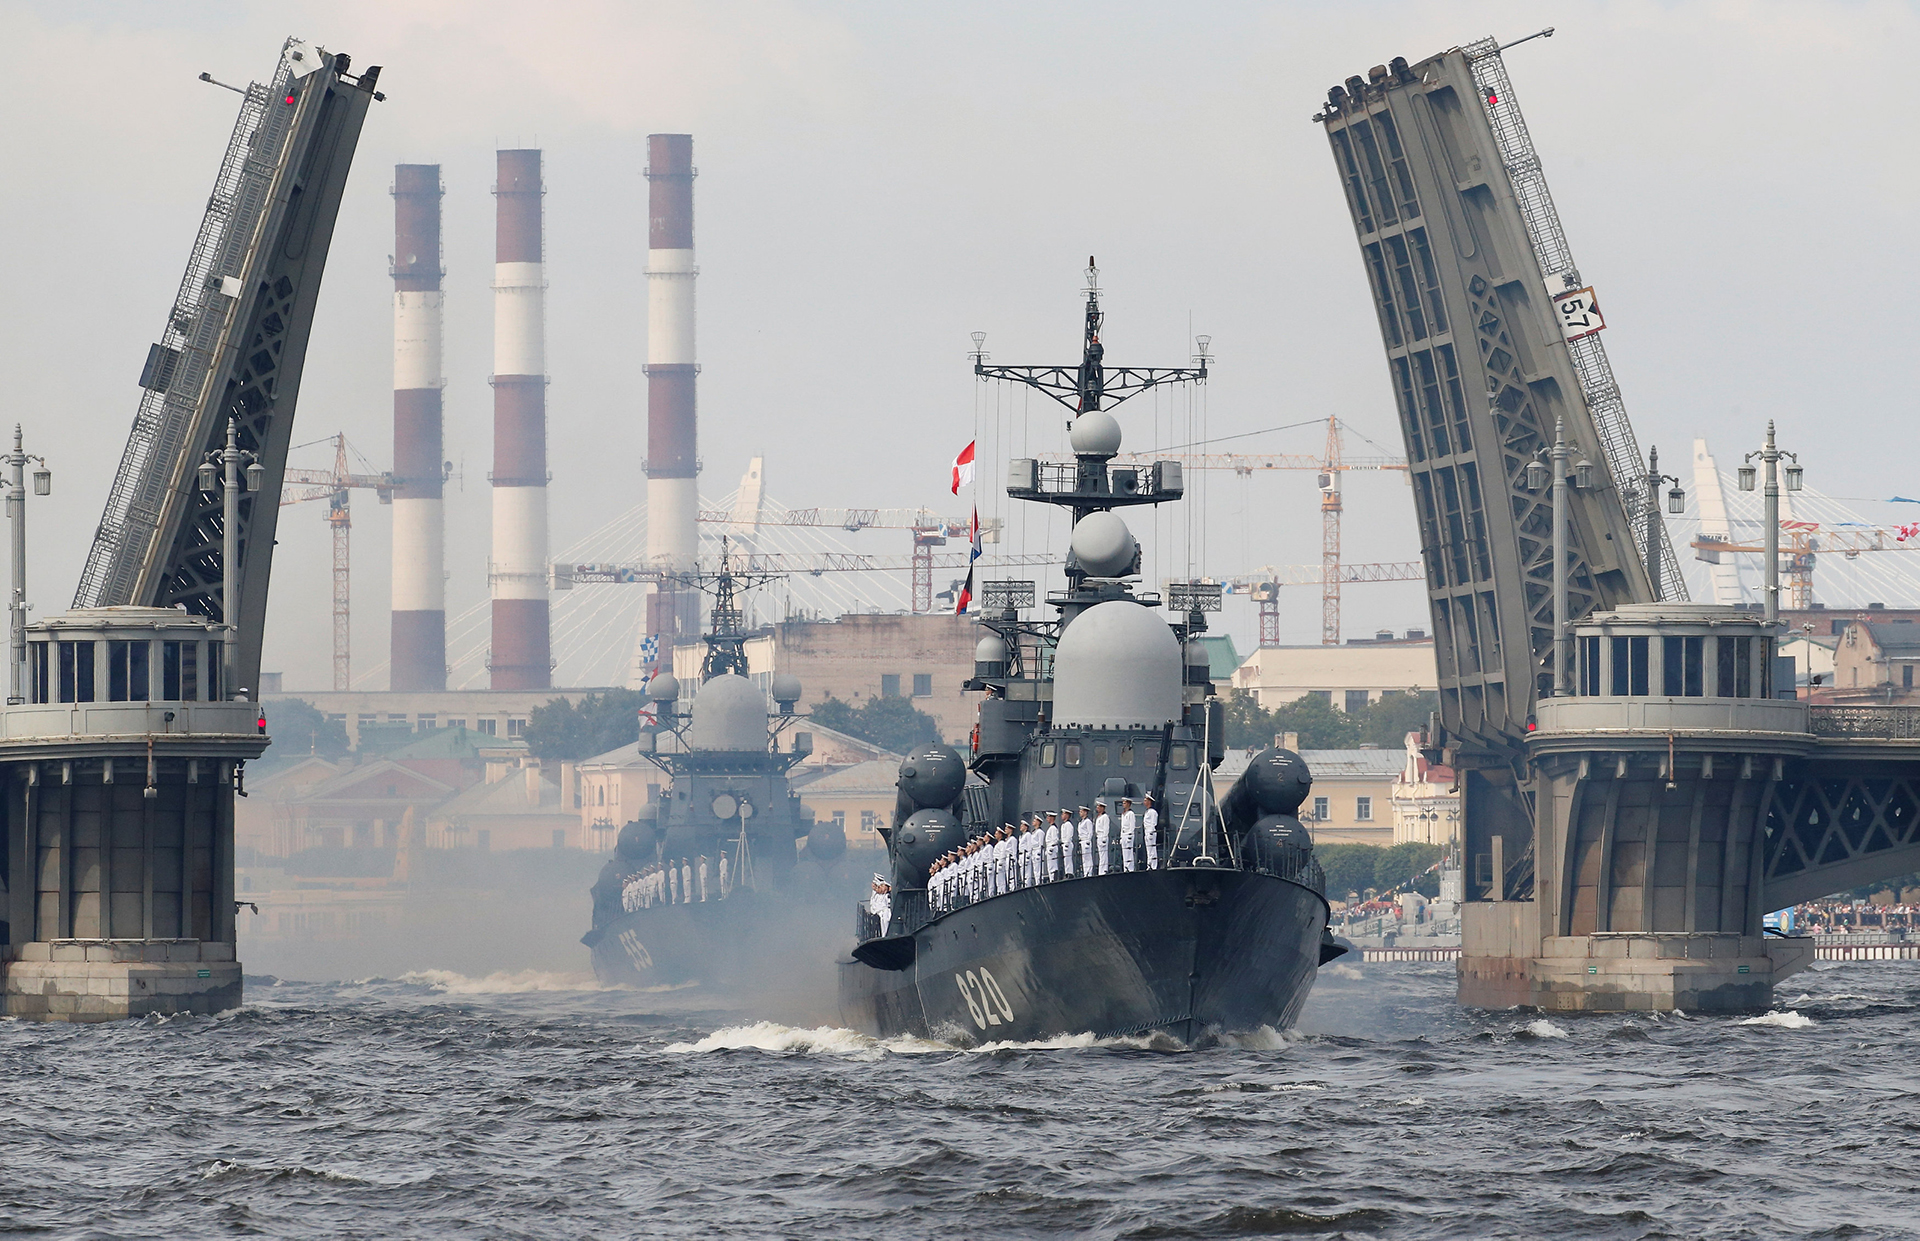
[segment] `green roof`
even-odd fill
[[[516,751],[525,749],[525,743],[518,739],[506,739],[463,727],[425,730],[416,740],[383,753],[382,757],[393,760],[416,759],[445,759],[478,760],[487,754],[510,750]]]
[[[1240,666],[1242,661],[1230,635],[1220,634],[1204,634],[1199,639],[1209,657],[1210,679],[1215,682],[1231,682],[1234,673]]]

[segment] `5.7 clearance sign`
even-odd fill
[[[1571,342],[1602,331],[1605,326],[1593,288],[1588,287],[1555,296],[1553,300],[1565,341]]]

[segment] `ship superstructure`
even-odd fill
[[[1068,509],[1074,517],[1063,590],[1047,596],[1052,619],[1026,619],[1037,596],[1033,582],[987,583],[972,689],[983,694],[969,757],[937,744],[913,752],[901,766],[898,803],[888,833],[892,891],[861,917],[859,941],[840,971],[843,1020],[879,1034],[914,1033],[963,1041],[1163,1032],[1192,1043],[1225,1031],[1292,1024],[1320,963],[1341,951],[1325,941],[1324,882],[1296,812],[1311,778],[1297,754],[1265,750],[1228,794],[1217,797],[1211,774],[1225,754],[1223,714],[1198,637],[1220,598],[1218,586],[1174,582],[1163,597],[1137,588],[1142,552],[1119,510],[1183,498],[1181,462],[1115,467],[1123,434],[1109,407],[1155,384],[1205,379],[1205,353],[1194,368],[1124,369],[1105,367],[1097,270],[1089,261],[1083,357],[1079,367],[992,367],[976,356],[977,374],[1031,384],[1070,408],[1072,462],[1011,461],[1008,495]]]

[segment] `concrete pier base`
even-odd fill
[[[62,939],[16,945],[13,959],[0,963],[0,1015],[17,1019],[93,1022],[185,1013],[206,1015],[238,1007],[242,1001],[242,975],[232,944],[191,940]]]
[[[1734,934],[1621,932],[1545,938],[1535,958],[1463,956],[1458,964],[1460,1002],[1481,1007],[1521,1007],[1546,1012],[1620,1012],[1625,1011],[1756,1012],[1771,1006],[1775,984],[1811,964],[1815,954],[1811,938],[1767,938]]]

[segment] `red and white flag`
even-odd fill
[[[951,493],[957,495],[962,486],[968,486],[972,483],[974,476],[975,442],[971,442],[955,457],[952,468]]]

